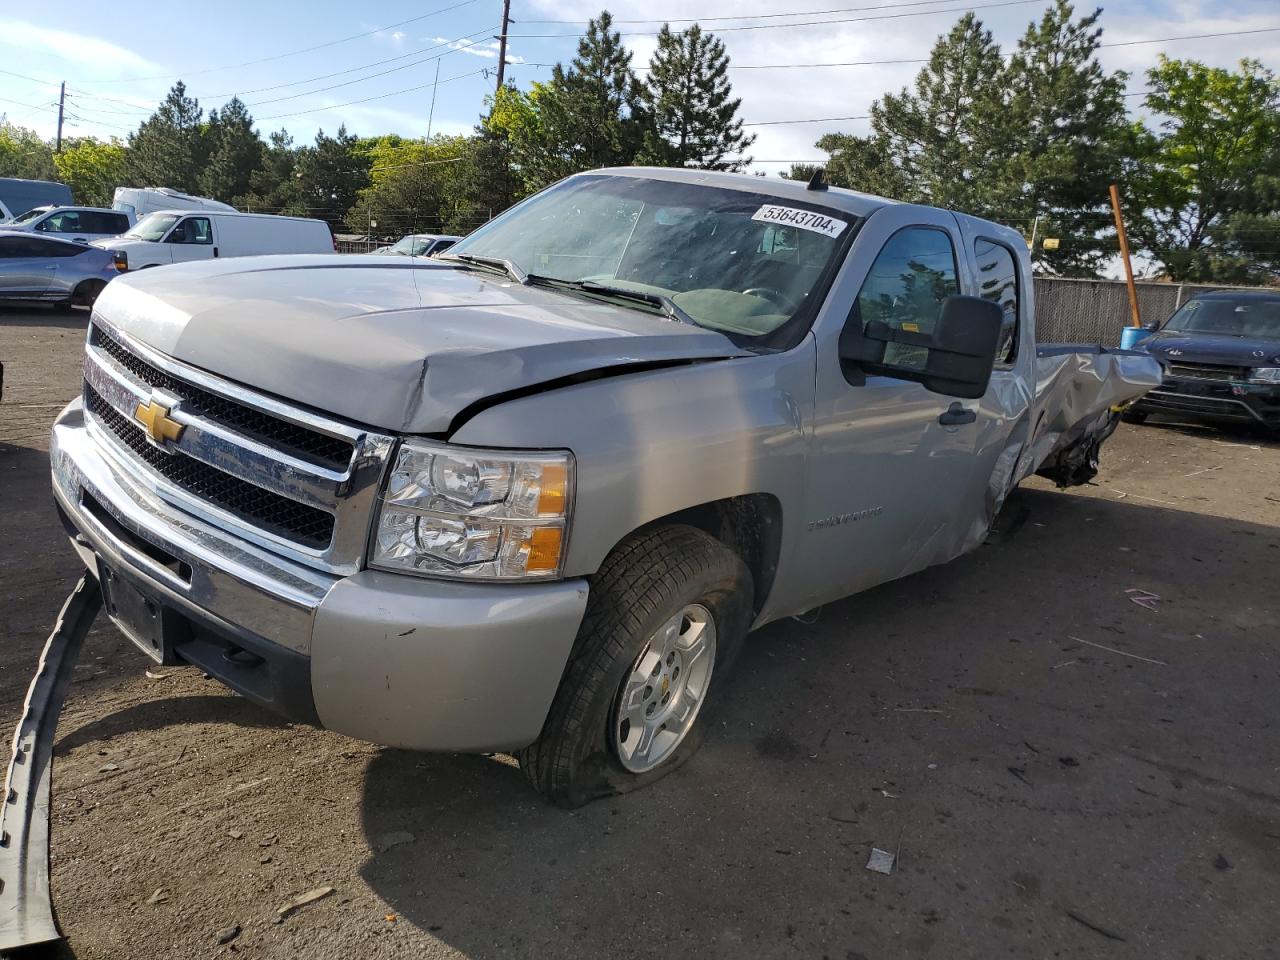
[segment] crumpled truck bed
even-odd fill
[[[1146,352],[1116,349],[1084,344],[1045,344],[1037,347],[1033,434],[1026,459],[1033,470],[1065,486],[1086,482],[1096,473],[1096,448],[1115,429],[1119,409],[1160,384],[1163,375],[1158,361]]]

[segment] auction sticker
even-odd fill
[[[751,220],[790,226],[809,231],[823,234],[832,238],[838,237],[848,225],[846,221],[803,209],[774,205],[763,205],[753,215]]]

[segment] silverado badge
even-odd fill
[[[133,417],[143,426],[148,437],[158,444],[163,445],[165,441],[176,442],[181,436],[185,426],[169,416],[170,409],[152,399],[147,404],[138,403]]]

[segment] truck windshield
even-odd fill
[[[548,281],[591,297],[686,318],[702,326],[749,337],[767,336],[797,316],[815,311],[827,287],[840,250],[856,224],[855,215],[805,201],[704,185],[625,176],[598,175],[574,178],[531,198],[457,243],[441,260],[506,261],[533,282]]]
[[[1173,332],[1214,334],[1251,338],[1280,339],[1280,296],[1275,297],[1253,297],[1193,298],[1181,307],[1166,323],[1162,330]]]
[[[129,238],[158,243],[181,216],[177,214],[154,213],[145,217],[122,236]]]

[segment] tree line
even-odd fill
[[[874,102],[868,135],[829,133],[818,138],[828,182],[872,193],[951,208],[1013,225],[1032,240],[1038,269],[1065,276],[1096,276],[1117,249],[1107,197],[1109,183],[1120,183],[1132,247],[1171,279],[1210,282],[1275,282],[1280,275],[1280,82],[1257,61],[1244,59],[1235,71],[1161,57],[1132,92],[1127,73],[1102,69],[1100,9],[1078,17],[1068,0],[1058,0],[1005,52],[974,13],[965,14],[937,43],[911,86]],[[389,236],[418,231],[466,232],[523,197],[578,170],[633,163],[724,170],[745,170],[754,136],[745,131],[728,76],[729,60],[722,41],[696,24],[678,32],[665,25],[641,80],[607,10],[591,22],[573,58],[524,91],[509,82],[488,99],[480,121],[470,135],[355,137],[342,128],[298,145],[285,129],[261,138],[245,105],[238,98],[206,113],[179,81],[151,116],[123,141],[73,137],[57,155],[32,131],[0,125],[0,175],[64,180],[82,204],[109,205],[115,185],[169,186],[230,202],[241,209],[319,217],[358,234]],[[814,169],[795,165],[785,176],[809,178]]]

